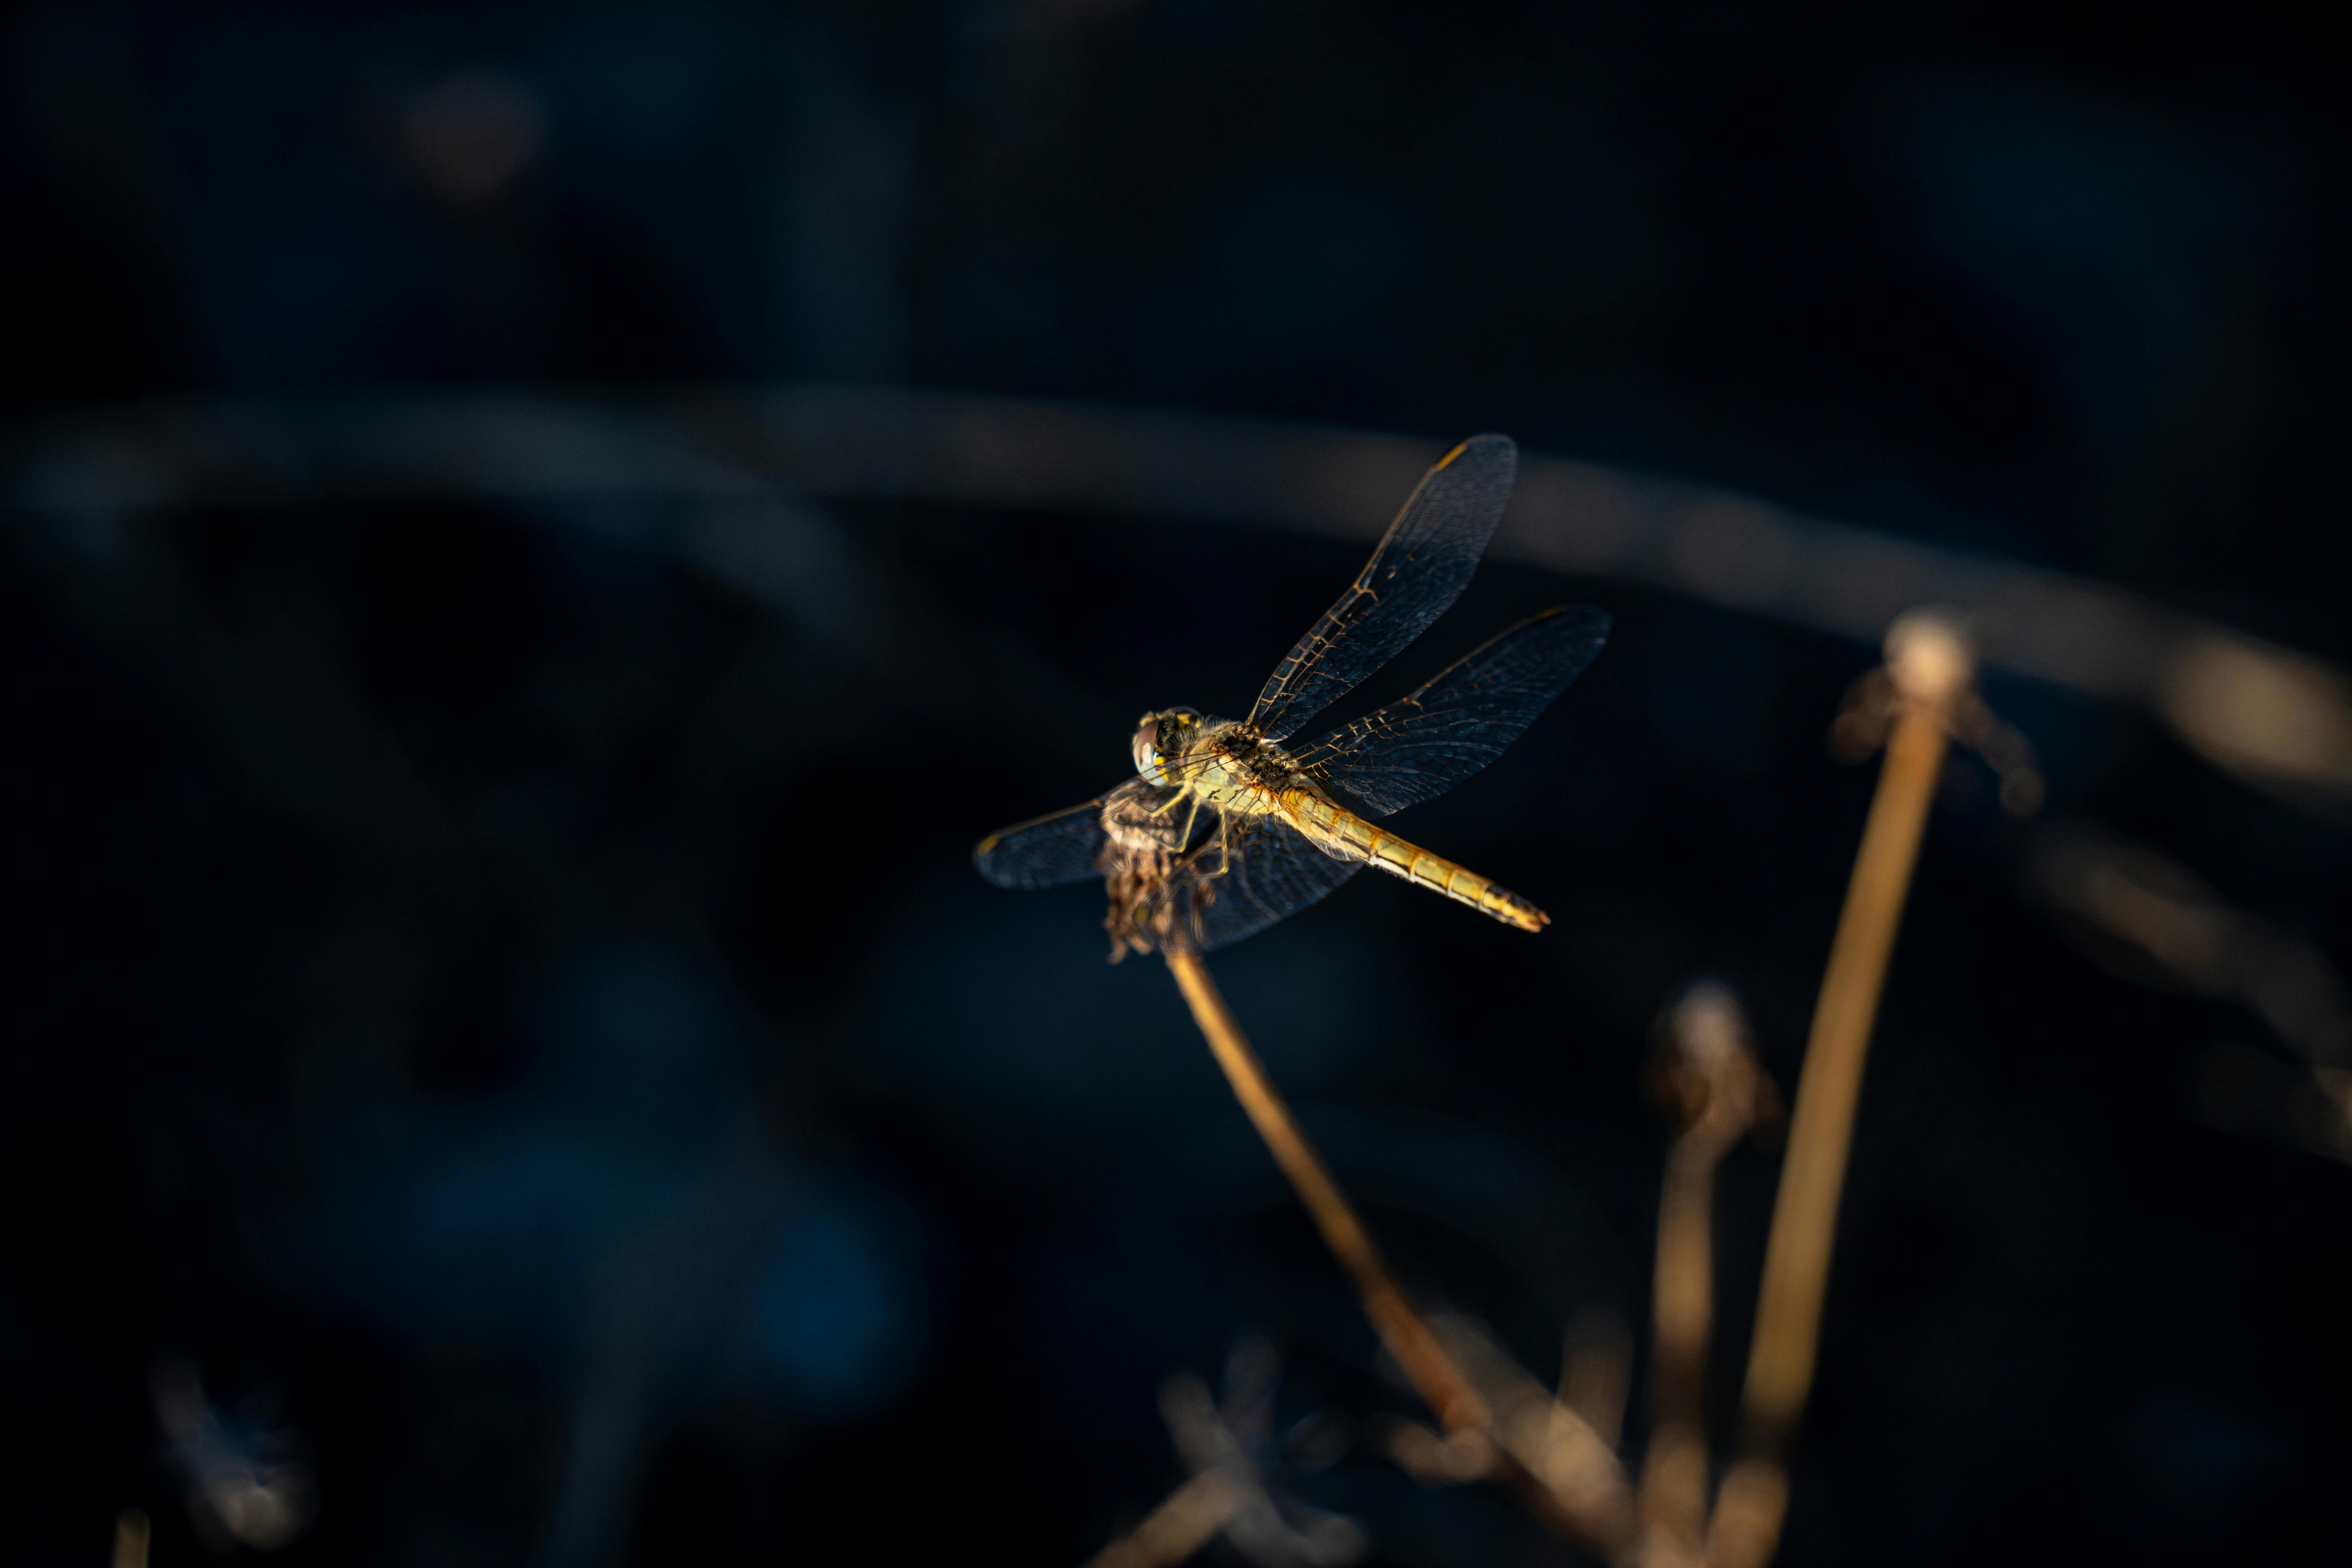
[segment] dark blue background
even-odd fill
[[[99,1561],[119,1508],[154,1514],[159,1563],[198,1553],[148,1407],[157,1362],[193,1357],[233,1426],[294,1435],[322,1510],[289,1563],[766,1562],[860,1541],[872,1559],[1079,1561],[1178,1479],[1152,1391],[1260,1325],[1293,1352],[1292,1408],[1411,1409],[1152,962],[1104,966],[1096,892],[998,893],[963,858],[979,834],[1115,782],[1133,713],[1176,701],[1232,713],[1358,564],[1357,550],[1252,532],[847,501],[832,510],[845,549],[963,679],[877,647],[856,660],[679,565],[665,508],[480,501],[186,508],[142,525],[131,555],[58,568],[32,521],[0,563],[0,1166],[13,1198],[0,1281],[8,1530],[29,1561]],[[1739,489],[1825,517],[2098,575],[2318,654],[2346,658],[2347,37],[2294,7],[2234,6],[2191,22],[2042,7],[1410,6],[939,0],[927,4],[17,7],[6,26],[0,187],[11,428],[136,398],[522,383],[852,382],[1143,401],[1467,435]],[[2180,1056],[2217,1038],[2275,1048],[2253,1016],[2113,977],[2018,894],[2022,837],[1965,763],[1932,829],[1873,1061],[1785,1562],[2331,1561],[2341,1550],[2352,1172],[2195,1122]],[[1602,603],[1621,628],[1594,670],[1505,763],[1402,826],[1552,910],[1538,942],[1370,878],[1217,963],[1236,1008],[1412,1280],[1486,1317],[1545,1379],[1570,1321],[1643,1315],[1663,1128],[1638,1091],[1655,1014],[1699,973],[1741,988],[1768,1067],[1789,1087],[1872,773],[1828,762],[1821,733],[1870,652],[1623,584],[1492,567],[1398,681],[1562,597]],[[2347,954],[2345,834],[2212,770],[2137,715],[2018,680],[1988,694],[2041,748],[2058,815],[2095,817],[2178,855],[2237,901]],[[1552,1561],[1561,1551],[1494,1498],[1424,1492],[1360,1447],[1307,1493],[1365,1521],[1385,1562]],[[1745,1151],[1727,1168],[1717,1390],[1727,1413],[1777,1163]]]

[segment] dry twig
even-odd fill
[[[1840,1196],[1870,1034],[1925,823],[1957,714],[1972,715],[1973,653],[1957,626],[1933,612],[1915,612],[1899,619],[1887,636],[1886,689],[1893,696],[1893,731],[1826,970],[1795,1098],[1786,1159],[1772,1220],[1742,1404],[1741,1457],[1726,1477],[1708,1531],[1707,1556],[1716,1568],[1760,1568],[1776,1549],[1788,1498],[1784,1455],[1811,1387]]]
[[[1357,1214],[1292,1118],[1197,953],[1163,937],[1160,945],[1200,1028],[1244,1107],[1336,1256],[1349,1274],[1385,1347],[1442,1423],[1445,1458],[1429,1457],[1446,1474],[1491,1474],[1513,1483],[1546,1522],[1596,1543],[1613,1557],[1624,1552],[1633,1537],[1631,1495],[1607,1444],[1497,1352],[1481,1378],[1464,1367],[1464,1339],[1444,1340],[1411,1304]]]
[[[1170,943],[1162,951],[1192,1014],[1244,1110],[1302,1200],[1332,1251],[1350,1275],[1383,1343],[1447,1430],[1484,1430],[1492,1421],[1492,1411],[1404,1295],[1352,1206],[1301,1132],[1196,952]]]

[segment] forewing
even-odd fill
[[[1590,663],[1606,640],[1610,617],[1598,608],[1579,605],[1550,609],[1507,629],[1394,704],[1328,732],[1292,754],[1363,805],[1369,816],[1385,816],[1444,793],[1499,756]]]
[[[1102,817],[1106,805],[1129,787],[1124,784],[1116,790],[1078,805],[1011,826],[982,839],[973,851],[974,864],[983,877],[998,886],[1019,889],[1040,889],[1078,881],[1101,875],[1098,859],[1107,838]]]
[[[1196,951],[1206,952],[1244,939],[1318,901],[1360,869],[1360,862],[1329,858],[1297,830],[1274,818],[1234,818],[1223,848],[1213,838],[1187,855],[1170,879],[1169,895],[1174,900],[1178,928]]]
[[[1268,738],[1279,740],[1296,732],[1328,704],[1389,661],[1449,608],[1468,584],[1508,501],[1516,473],[1516,447],[1507,436],[1482,435],[1462,444],[1432,468],[1405,504],[1358,579],[1293,648],[1268,679],[1249,719]]]

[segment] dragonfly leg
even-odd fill
[[[1230,816],[1221,813],[1218,819],[1218,844],[1221,862],[1218,869],[1199,879],[1204,881],[1225,876],[1230,868],[1229,834]]]
[[[1178,846],[1180,849],[1190,843],[1200,806],[1199,797],[1196,795],[1192,797],[1192,806],[1188,815]]]

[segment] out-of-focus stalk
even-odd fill
[[[142,1509],[131,1508],[122,1510],[118,1516],[111,1568],[148,1568],[151,1536],[151,1524],[148,1515]]]
[[[1723,1158],[1769,1103],[1771,1092],[1747,1045],[1737,1003],[1724,986],[1702,984],[1675,1005],[1669,1022],[1668,1058],[1660,1087],[1683,1127],[1669,1152],[1661,1197],[1654,1293],[1654,1421],[1641,1482],[1643,1568],[1696,1568],[1704,1560],[1709,1468],[1703,1399],[1707,1347],[1712,1330],[1712,1200],[1716,1174]]]
[[[1823,981],[1795,1098],[1786,1158],[1771,1225],[1742,1405],[1741,1457],[1725,1479],[1709,1531],[1706,1554],[1716,1568],[1759,1568],[1776,1550],[1788,1499],[1785,1455],[1813,1378],[1824,1292],[1857,1099],[1883,983],[1958,703],[1966,696],[1973,672],[1972,649],[1956,626],[1934,612],[1913,612],[1895,623],[1887,637],[1887,668],[1896,700],[1894,726]]]
[[[1247,1495],[1251,1481],[1218,1468],[1199,1472],[1171,1494],[1133,1529],[1090,1559],[1086,1568],[1162,1568],[1187,1561],[1222,1530]]]

